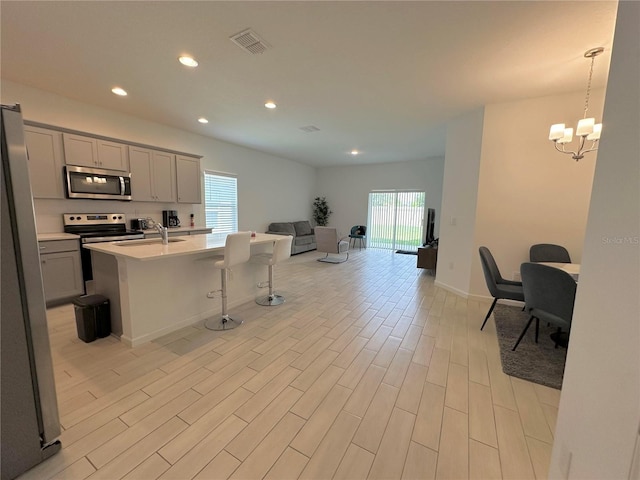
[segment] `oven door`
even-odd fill
[[[131,201],[131,174],[99,169],[88,168],[84,167],[66,166],[65,170],[66,190],[68,198],[97,199],[122,200]]]

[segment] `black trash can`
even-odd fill
[[[101,295],[90,295],[79,297],[73,300],[77,327],[78,338],[88,343],[100,338],[109,336],[111,332],[110,317],[110,304],[108,299]]]

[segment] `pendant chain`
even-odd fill
[[[587,113],[589,105],[590,91],[594,65],[595,56],[591,56],[591,64],[590,68],[588,81],[584,108],[584,114],[583,118],[587,118]]]

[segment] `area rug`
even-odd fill
[[[530,316],[519,307],[498,304],[493,311],[499,345],[503,370],[508,375],[513,376],[560,390],[562,385],[567,349],[562,347],[554,348],[554,343],[549,336],[557,330],[554,326],[547,326],[545,322],[540,322],[539,337],[539,342],[535,344],[535,319],[514,353],[512,349]]]

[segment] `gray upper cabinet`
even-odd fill
[[[178,203],[185,203],[198,204],[202,202],[201,193],[201,181],[200,160],[196,158],[177,155],[176,160],[177,194],[177,199]]]
[[[97,144],[98,158],[100,167],[106,169],[125,171],[129,171],[128,146],[124,144],[105,140],[98,139]]]
[[[33,198],[43,198],[60,199],[65,198],[63,178],[63,158],[62,133],[33,126],[25,126],[24,131],[29,163],[29,171]]]
[[[97,144],[96,139],[88,137],[64,133],[63,136],[64,143],[65,163],[69,165],[83,166],[88,167],[98,168],[99,166],[97,150]]]
[[[139,147],[129,146],[129,156],[131,176],[132,201],[165,202],[176,202],[175,185],[175,159],[173,154]]]
[[[202,203],[202,173],[200,169],[200,156],[182,155],[143,146],[138,146],[94,136],[57,127],[37,124],[25,125],[25,142],[27,147],[32,191],[34,198],[65,199],[64,165],[68,165],[126,172],[131,172],[132,201],[197,204]]]
[[[127,145],[86,136],[66,133],[63,136],[65,164],[122,171],[128,171],[129,166]]]

